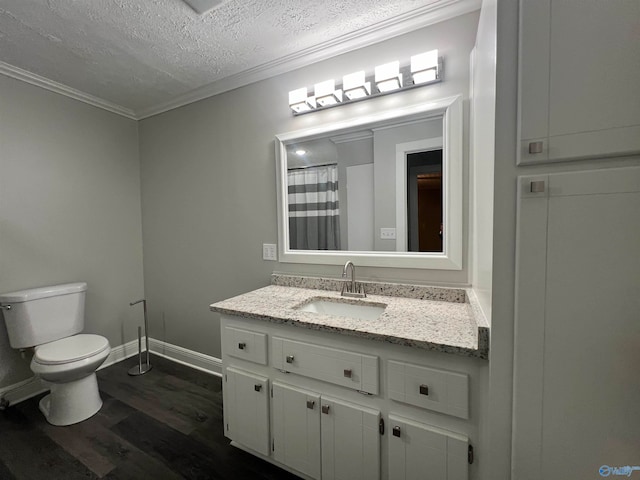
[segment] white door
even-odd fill
[[[273,451],[274,459],[292,468],[313,478],[319,479],[321,466],[320,445],[320,395],[313,392],[306,391],[299,388],[274,382],[272,403],[273,417]]]
[[[468,437],[390,414],[388,427],[389,449],[389,480],[468,480]]]
[[[263,455],[269,455],[269,401],[268,378],[230,367],[225,370],[224,395],[225,436]]]
[[[322,480],[376,480],[380,478],[380,439],[379,428],[380,412],[375,410],[323,396],[321,400],[322,460]]]
[[[613,471],[607,468],[640,466],[640,184],[640,167],[520,177],[520,203],[518,211],[518,252],[514,389],[513,478],[532,480],[563,480],[569,478],[600,478]],[[544,191],[532,193],[531,182],[539,182]]]

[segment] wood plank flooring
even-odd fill
[[[104,404],[100,412],[82,423],[66,427],[56,427],[47,423],[38,408],[39,396],[0,412],[0,480],[73,480],[77,479],[168,480],[188,479],[207,480],[293,480],[299,478],[232,446],[223,435],[221,378],[152,355],[153,370],[143,376],[129,377],[126,371],[136,362],[131,359],[98,371],[98,382]]]

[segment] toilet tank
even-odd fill
[[[83,282],[28,289],[9,293],[0,294],[0,301],[11,347],[16,348],[24,348],[36,346],[70,336],[81,332],[84,327],[84,316],[85,294],[88,285]]]

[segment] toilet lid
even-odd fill
[[[36,347],[34,358],[35,361],[41,364],[50,365],[62,364],[80,360],[93,356],[100,353],[109,348],[108,340],[102,336],[90,334],[80,334],[65,338]]]

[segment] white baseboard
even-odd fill
[[[222,363],[221,359],[190,350],[158,340],[151,338],[149,340],[149,346],[151,353],[168,359],[173,361],[205,372],[213,375],[222,376]]]
[[[38,395],[48,390],[41,382],[39,378],[34,376],[25,380],[15,384],[0,388],[0,398],[4,402],[8,402],[8,406],[18,403]]]
[[[120,362],[137,354],[138,352],[138,343],[137,339],[115,347],[112,347],[111,351],[109,355],[105,361],[98,369],[99,370]],[[144,342],[144,336],[143,339]]]
[[[221,359],[190,350],[155,339],[149,337],[149,348],[151,353],[184,365],[213,375],[222,376],[222,363]],[[0,388],[0,398],[8,401],[10,406],[38,395],[48,390],[41,382],[39,378],[34,376],[18,383]],[[137,339],[113,348],[105,361],[97,370],[108,367],[138,354],[138,341]],[[145,349],[143,337],[143,351]]]

